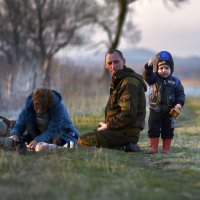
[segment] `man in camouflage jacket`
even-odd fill
[[[119,149],[123,149],[126,151],[139,151],[139,147],[137,144],[139,137],[140,132],[144,127],[145,123],[146,105],[145,92],[147,88],[141,76],[125,66],[125,60],[122,54],[119,50],[113,50],[107,52],[105,56],[105,66],[112,76],[112,79],[110,91],[110,95],[105,111],[105,122],[101,122],[99,123],[97,131],[90,132],[81,136],[78,141],[79,146],[83,147],[90,146]]]

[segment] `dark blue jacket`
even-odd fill
[[[55,91],[53,91],[54,95],[54,102],[53,106],[49,109],[47,110],[49,118],[48,125],[47,129],[41,134],[34,139],[38,142],[49,142],[58,134],[63,139],[67,142],[71,141],[77,142],[78,136],[79,138],[79,133],[74,126],[72,122],[65,106],[59,93]],[[15,125],[11,131],[11,135],[15,135],[16,134],[20,136],[21,134],[22,136],[26,129],[29,132],[34,132],[36,129],[36,113],[34,109],[33,102],[33,98],[32,94],[31,94],[27,97],[25,106],[22,110],[17,120]]]
[[[145,80],[148,84],[150,86],[150,90],[149,99],[150,109],[152,109],[159,112],[167,112],[173,107],[177,104],[181,104],[183,107],[185,100],[185,98],[184,89],[179,79],[171,75],[167,78],[163,78],[159,76],[157,72],[153,72],[153,67],[149,67],[146,63],[145,68],[143,74]]]

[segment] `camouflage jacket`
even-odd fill
[[[147,89],[146,85],[141,76],[133,71],[133,70],[124,66],[123,70],[119,70],[112,78],[111,86],[110,91],[110,96],[105,109],[105,121],[110,129],[132,129],[136,128],[143,129],[145,124],[146,104],[145,93]]]

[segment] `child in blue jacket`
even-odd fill
[[[146,153],[153,154],[158,152],[159,137],[161,136],[163,143],[163,148],[162,152],[166,154],[169,152],[172,139],[174,135],[174,128],[175,118],[170,114],[172,110],[178,113],[182,108],[185,102],[185,98],[184,89],[179,79],[173,76],[172,76],[174,69],[174,64],[173,59],[170,53],[166,51],[161,51],[156,55],[155,59],[150,59],[148,63],[144,67],[143,77],[150,87],[149,102],[149,107],[150,111],[148,123],[149,126],[148,135],[150,139],[150,144],[151,148]]]

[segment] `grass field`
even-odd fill
[[[179,118],[170,154],[166,155],[159,153],[155,155],[148,155],[143,152],[137,153],[126,153],[121,151],[98,148],[87,148],[65,149],[51,154],[37,153],[31,153],[24,156],[20,156],[14,152],[10,152],[0,151],[0,200],[8,200],[35,199],[33,200],[53,199],[86,200],[91,199],[100,200],[129,199],[134,200],[181,199],[199,199],[200,193],[200,124],[200,107],[198,98],[187,98],[186,104]],[[103,117],[93,116],[87,116],[73,119],[81,133],[94,129],[96,125]],[[147,128],[141,133],[140,143],[141,149],[145,151],[148,147]],[[160,148],[162,144],[160,141]]]

